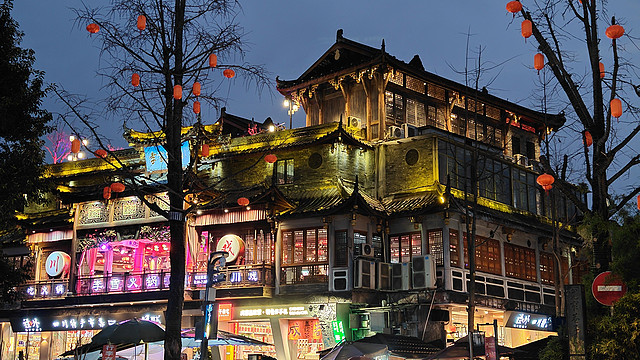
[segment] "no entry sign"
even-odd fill
[[[592,292],[595,299],[600,303],[607,306],[611,306],[623,296],[627,292],[627,287],[624,283],[621,278],[609,271],[607,271],[598,275],[594,280],[592,286]]]

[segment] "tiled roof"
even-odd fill
[[[418,210],[423,210],[434,209],[440,205],[438,201],[439,194],[432,192],[427,192],[417,196],[409,196],[398,198],[392,197],[384,199],[382,201],[383,206],[389,214],[393,214],[414,212]]]

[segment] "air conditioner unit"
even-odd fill
[[[392,280],[391,282],[392,290],[409,290],[410,286],[410,263],[393,263],[392,266]]]
[[[397,126],[389,126],[388,131],[388,137],[393,139],[398,138],[404,138],[404,134],[402,128]]]
[[[330,287],[330,291],[333,292],[346,291],[350,290],[349,276],[349,272],[347,268],[338,268],[332,269],[331,276]]]
[[[384,329],[389,327],[389,312],[372,312],[369,315],[370,331],[380,333],[384,332]]]
[[[370,258],[374,258],[374,252],[373,248],[371,244],[363,243],[359,243],[361,244],[356,244],[355,251],[355,255],[359,257]]]
[[[377,263],[377,272],[376,270],[377,278],[377,289],[382,290],[392,290],[392,285],[391,281],[392,275],[392,264],[388,263],[384,263],[380,262],[381,263]]]
[[[436,289],[436,272],[434,258],[430,255],[423,255],[421,256],[416,256],[412,258],[412,280],[414,289],[423,288]]]
[[[406,123],[404,124],[402,124],[403,137],[407,138],[411,137],[419,135],[418,134],[418,129],[416,126]]]
[[[360,119],[356,117],[349,116],[348,119],[348,126],[354,128],[360,129],[364,128],[366,124]]]
[[[358,259],[354,261],[356,266],[355,268],[356,272],[355,271],[356,276],[354,277],[355,281],[354,288],[371,289],[375,289],[375,285],[376,265],[375,261],[363,259]]]
[[[514,156],[516,163],[522,166],[528,167],[529,165],[529,159],[525,156],[527,155],[519,154],[514,154]]]

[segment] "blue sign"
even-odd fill
[[[524,329],[530,330],[547,331],[554,331],[553,320],[551,316],[540,314],[536,314],[520,312],[507,312],[508,315],[507,320],[505,323],[505,327]]]
[[[161,171],[167,169],[167,152],[164,146],[159,145],[157,146],[150,146],[145,148],[145,157],[147,172]],[[190,159],[190,151],[188,142],[184,142],[181,147],[182,159],[182,167],[183,169],[187,167],[189,163]]]

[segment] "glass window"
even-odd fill
[[[449,239],[450,259],[450,263],[452,267],[460,267],[459,248],[459,239],[457,230],[449,229]]]
[[[277,171],[276,176],[276,180],[278,184],[288,184],[293,183],[294,179],[294,159],[286,159],[284,160],[278,160],[276,163],[276,167]]]
[[[537,282],[535,251],[528,248],[514,245],[509,243],[504,243],[505,261],[505,275],[511,277]]]
[[[404,103],[403,96],[390,91],[385,91],[385,102],[386,118],[388,122],[397,123],[404,123]]]
[[[289,231],[283,231],[283,265],[306,264],[324,262],[328,261],[327,252],[327,234],[325,229],[311,228],[313,229],[305,229]]]
[[[337,231],[335,234],[335,240],[336,244],[335,249],[335,267],[344,267],[348,265],[348,250],[347,231]]]
[[[412,257],[422,255],[422,241],[420,232],[415,232],[413,233],[390,236],[391,262],[393,263],[410,262]]]
[[[475,245],[476,243],[475,254],[476,270],[479,271],[501,275],[502,271],[501,264],[500,244],[498,240],[476,236]],[[469,268],[469,258],[467,237],[465,233],[464,240],[464,248],[465,268]]]
[[[541,252],[540,255],[540,270],[541,282],[544,284],[554,284],[554,263],[553,254],[549,253]]]

